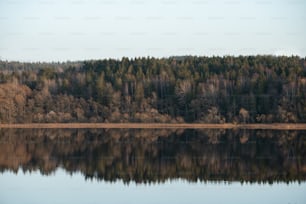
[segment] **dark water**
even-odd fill
[[[0,203],[137,203],[297,203],[306,203],[306,131],[241,130],[185,130],[163,129],[154,130],[102,129],[55,130],[41,129],[0,129]]]

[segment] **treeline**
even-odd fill
[[[288,182],[295,181],[304,182],[306,178],[306,142],[305,132],[299,131],[285,131],[255,130],[251,131],[239,130],[181,130],[177,131],[173,129],[147,130],[105,129],[101,130],[89,129],[68,130],[24,129],[1,129],[0,134],[0,172],[9,171],[17,172],[21,170],[25,172],[39,171],[44,175],[49,175],[60,167],[71,174],[76,172],[81,173],[87,179],[95,179],[105,181],[116,181],[120,179],[127,183],[132,181],[139,183],[164,182],[170,179],[185,179],[191,182],[204,181],[209,181],[274,182]]]
[[[53,122],[165,122],[238,123],[306,122],[306,58],[294,57],[257,56],[223,57],[205,57],[183,56],[157,59],[153,58],[123,58],[119,60],[108,59],[79,62],[55,63],[27,63],[0,61],[0,123]]]

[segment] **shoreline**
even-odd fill
[[[306,130],[306,123],[282,123],[260,124],[254,124],[256,123],[248,124],[234,124],[230,123],[220,124],[213,124],[191,123],[28,123],[24,124],[0,124],[0,129],[52,129],[113,129],[161,129],[165,128],[182,129],[265,129],[270,130],[268,129],[275,130]]]

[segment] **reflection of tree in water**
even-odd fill
[[[304,181],[306,177],[306,143],[305,132],[300,131],[240,130],[175,130],[171,129],[145,130],[108,129],[102,130],[93,129],[85,130],[59,130],[31,129],[21,130],[8,129],[0,131],[0,171],[11,170],[16,172],[20,166],[24,171],[40,170],[44,174],[48,174],[60,167],[71,173],[78,171],[82,172],[86,179],[95,178],[110,181],[122,179],[126,182],[130,181],[143,182],[162,182],[168,179],[182,178],[192,181],[200,180],[204,181],[213,180],[262,182],[285,181]]]

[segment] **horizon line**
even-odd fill
[[[89,61],[110,60],[115,60],[120,61],[127,58],[127,59],[131,60],[147,58],[148,59],[168,59],[178,57],[195,57],[220,58],[231,57],[235,58],[242,57],[275,57],[277,58],[284,57],[288,58],[297,57],[301,59],[305,59],[306,55],[304,56],[297,54],[241,54],[237,55],[233,54],[233,55],[229,54],[221,55],[215,54],[217,55],[199,55],[188,54],[184,55],[179,55],[161,56],[163,57],[146,55],[129,57],[128,56],[114,57],[89,58],[85,59],[75,59],[57,60],[51,61],[45,60],[21,60],[3,59],[0,55],[0,62],[6,62],[10,63],[14,62],[23,63],[53,63],[70,63],[85,62]]]

